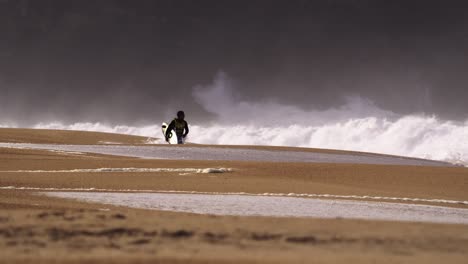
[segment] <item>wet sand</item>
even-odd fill
[[[444,261],[451,263],[465,263],[468,258],[468,225],[375,221],[340,219],[245,217],[202,215],[135,209],[47,197],[35,191],[21,190],[0,190],[0,259],[4,262],[19,263],[28,262],[47,263],[53,260],[59,263],[91,262],[100,263],[160,262],[169,263],[335,263],[339,262],[382,263],[438,263]],[[290,163],[235,161],[149,160],[93,154],[67,153],[36,150],[0,148],[0,171],[31,170],[67,170],[83,168],[201,168],[216,167],[233,168],[232,172],[217,174],[183,174],[175,172],[36,173],[0,172],[0,186],[59,188],[84,188],[166,190],[217,192],[282,193],[308,193],[344,195],[366,195],[396,197],[414,197],[431,199],[468,200],[468,169],[459,167],[439,167],[345,164]],[[126,144],[133,140],[143,140],[130,137],[110,135],[94,139],[95,135],[79,132],[63,132],[57,141],[46,132],[33,130],[15,131],[22,137],[17,139],[11,130],[0,129],[0,142],[7,142],[95,144],[120,140]],[[468,208],[460,204],[447,206]]]
[[[17,143],[27,143],[50,144],[142,144],[146,142],[148,138],[146,137],[125,135],[99,132],[86,132],[66,130],[35,129],[8,128],[0,128],[0,142]]]

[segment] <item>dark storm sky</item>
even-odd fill
[[[468,4],[463,1],[312,0],[308,1],[206,0],[192,1],[170,0],[165,1],[61,0],[0,0],[0,121],[13,121],[23,124],[54,120],[69,122],[84,121],[102,121],[131,124],[157,120],[165,110],[185,109],[193,119],[201,121],[211,117],[193,99],[192,88],[197,85],[208,85],[221,69],[234,81],[240,99],[249,101],[274,100],[283,104],[293,104],[305,109],[325,109],[342,105],[344,96],[357,95],[371,99],[381,108],[403,114],[426,112],[446,118],[462,120],[468,118]]]

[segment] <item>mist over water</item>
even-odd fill
[[[241,99],[243,95],[238,93],[235,86],[226,74],[221,72],[216,76],[211,84],[194,86],[192,98],[214,117],[211,122],[199,123],[190,120],[190,111],[186,113],[190,128],[189,141],[194,143],[238,145],[264,145],[324,148],[374,152],[447,161],[468,166],[468,120],[463,122],[442,120],[435,116],[415,115],[398,115],[390,111],[380,109],[370,100],[356,96],[344,98],[345,103],[340,107],[323,110],[307,110],[291,105],[280,104],[274,101],[253,102]],[[161,120],[157,123],[139,126],[117,125],[109,125],[102,123],[79,123],[69,124],[58,122],[35,124],[33,128],[59,129],[110,132],[162,138],[160,123],[170,120]]]
[[[206,111],[214,116],[213,123],[231,126],[236,125],[250,125],[254,127],[281,127],[293,125],[306,126],[314,126],[348,120],[352,118],[361,118],[368,117],[370,112],[375,117],[381,118],[386,117],[397,117],[394,113],[380,109],[371,101],[365,98],[358,96],[342,96],[344,104],[336,108],[330,108],[325,110],[307,110],[294,105],[289,105],[281,104],[273,99],[270,99],[269,94],[264,94],[264,101],[249,101],[249,98],[241,99],[243,95],[238,92],[233,81],[223,72],[219,72],[214,79],[212,84],[204,86],[195,86],[192,93],[195,101],[199,103]],[[287,91],[290,87],[283,87]],[[311,104],[311,108],[313,109],[315,105]]]

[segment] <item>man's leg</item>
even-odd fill
[[[183,136],[181,135],[177,135],[177,138],[178,144],[183,144]]]

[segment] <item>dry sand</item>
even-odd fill
[[[52,261],[59,263],[91,262],[106,263],[154,262],[171,263],[334,263],[340,262],[381,263],[468,263],[468,225],[459,225],[332,219],[314,219],[214,216],[154,211],[87,203],[48,197],[30,191],[0,190],[0,263],[48,263]],[[101,155],[75,154],[35,150],[0,148],[0,171],[29,170],[54,170],[113,167],[182,168],[231,167],[233,172],[219,174],[186,174],[153,172],[138,173],[34,173],[0,172],[0,186],[26,186],[30,187],[140,189],[221,192],[280,193],[313,193],[371,195],[398,197],[413,197],[435,199],[468,200],[468,168],[337,164],[284,163],[221,161],[191,161],[147,160]],[[145,138],[99,133],[0,129],[0,142],[97,144],[101,142],[141,143]],[[454,205],[465,209],[467,205]]]

